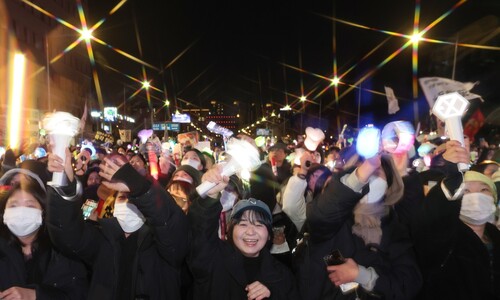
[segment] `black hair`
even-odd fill
[[[178,180],[171,180],[168,184],[166,188],[166,190],[170,189],[171,186],[176,185],[186,196],[189,203],[192,203],[193,199],[195,199],[197,195],[196,188],[197,187],[192,184],[184,181]]]
[[[3,217],[8,199],[15,193],[19,191],[24,191],[34,196],[41,206],[42,210],[42,222],[37,235],[32,245],[32,253],[36,252],[39,248],[44,248],[50,245],[50,241],[47,231],[46,233],[45,218],[45,202],[46,194],[39,184],[31,180],[22,180],[20,183],[15,185],[0,195],[0,216]],[[13,234],[3,222],[0,222],[0,237],[4,238],[8,243],[10,245],[21,248],[22,245],[18,237]]]
[[[233,236],[234,226],[238,224],[242,221],[242,217],[245,211],[249,211],[248,218],[250,219],[246,220],[251,223],[249,224],[255,225],[257,222],[263,225],[267,228],[270,241],[273,239],[272,222],[267,213],[264,213],[263,211],[252,209],[244,209],[237,214],[233,216],[228,225],[227,234],[227,240],[234,246]]]
[[[332,174],[332,172],[326,166],[317,164],[314,164],[308,171],[307,175],[306,176],[307,181],[309,181],[310,176],[319,170],[323,172],[322,173],[316,180],[313,193],[313,199],[319,194],[320,194],[326,181]]]

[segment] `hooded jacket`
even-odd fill
[[[421,278],[414,255],[411,241],[405,226],[400,223],[392,206],[400,199],[386,195],[385,199],[380,201],[390,201],[390,203],[378,203],[385,206],[386,213],[379,219],[381,234],[379,243],[368,243],[359,235],[353,233],[355,222],[354,211],[360,200],[368,191],[368,187],[363,188],[361,193],[355,192],[340,180],[347,173],[333,174],[332,179],[321,194],[307,205],[307,222],[309,226],[310,240],[308,250],[304,252],[306,257],[298,261],[299,285],[303,299],[353,299],[357,296],[353,293],[345,295],[329,280],[323,257],[338,249],[345,258],[352,258],[357,264],[366,268],[373,268],[378,276],[371,291],[365,291],[360,284],[357,292],[360,299],[412,299],[417,293],[421,285]]]

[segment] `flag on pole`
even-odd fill
[[[480,95],[475,94],[469,92],[477,83],[465,82],[465,83],[453,80],[447,78],[437,77],[422,77],[424,78],[419,78],[419,82],[425,96],[430,107],[432,108],[437,97],[443,94],[457,92],[461,95],[468,100],[476,98],[480,99],[484,102]]]
[[[387,98],[388,104],[388,114],[395,114],[396,112],[400,110],[397,99],[392,88],[385,86],[384,85],[385,93]]]
[[[80,120],[79,128],[79,132],[83,134],[85,127],[88,112],[87,105],[87,101],[86,101],[84,106],[84,110],[82,116]]]
[[[468,136],[472,143],[474,141],[474,137],[481,128],[483,125],[485,121],[485,117],[479,108],[470,116],[470,118],[465,122],[464,127],[464,134]]]

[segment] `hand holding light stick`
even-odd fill
[[[230,159],[227,163],[223,162],[223,169],[221,175],[228,177],[242,171],[252,171],[259,167],[262,164],[258,150],[252,145],[246,141],[233,138],[227,143],[227,153],[231,155]],[[203,198],[209,190],[216,186],[216,183],[205,181],[196,188],[198,194]]]
[[[446,130],[450,139],[459,141],[461,145],[465,147],[463,130],[461,118],[468,107],[469,103],[466,99],[457,92],[452,92],[454,93],[445,94],[438,97],[431,111],[441,120],[445,122]],[[469,165],[464,163],[458,163],[458,169],[462,172],[469,170]]]
[[[66,149],[69,145],[71,140],[78,132],[80,120],[67,112],[55,112],[47,115],[43,120],[43,126],[49,136],[52,147],[52,152],[58,156],[63,160],[63,166],[66,158]],[[66,184],[66,178],[63,172],[53,172],[52,181],[47,184],[55,186],[62,186]]]

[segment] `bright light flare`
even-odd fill
[[[18,149],[20,144],[21,128],[21,119],[23,103],[23,99],[24,81],[25,75],[26,59],[23,54],[17,53],[14,57],[11,81],[11,87],[12,95],[11,93],[9,108],[10,106],[9,115],[9,144],[10,148],[14,149]]]
[[[418,44],[419,42],[419,41],[423,40],[423,34],[421,33],[418,33],[411,35],[409,39],[410,39],[410,41],[414,44]]]
[[[93,31],[90,29],[84,27],[81,31],[80,34],[81,34],[81,38],[87,42],[91,40],[93,38],[92,33]]]
[[[301,102],[305,102],[307,100],[306,96],[301,96],[300,99]]]
[[[340,84],[340,79],[336,76],[331,80],[331,86],[338,86],[339,82]]]
[[[169,106],[170,104],[170,102],[167,98],[165,101],[165,106]]]
[[[146,80],[145,79],[142,83],[143,90],[144,89],[149,89],[150,85],[150,82]]]

